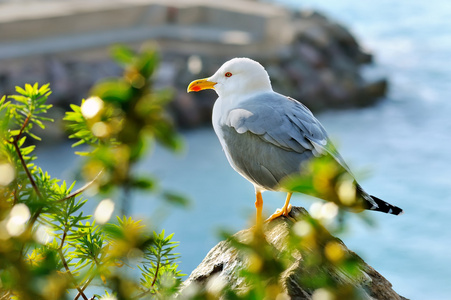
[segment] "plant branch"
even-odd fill
[[[30,182],[35,192],[39,199],[42,199],[42,195],[29,169],[28,168],[18,145],[18,139],[13,139],[12,143],[19,158],[21,162],[22,166],[25,171]],[[32,229],[34,224],[42,211],[43,207],[41,205],[31,218],[27,228],[30,232]],[[24,123],[25,124],[27,123],[28,118],[26,119]],[[22,126],[23,129],[26,126]],[[25,248],[22,248],[22,252],[23,250]],[[20,136],[20,132],[18,136]]]
[[[13,204],[14,205],[16,205],[18,202],[17,192],[17,188],[15,188],[13,192],[14,199]]]
[[[146,290],[148,291],[144,291],[140,294],[136,295],[133,299],[140,299],[147,295],[147,294],[151,293],[152,294],[156,294],[154,293],[153,293],[151,289]]]
[[[61,239],[61,241],[59,249],[62,249],[64,244],[65,239],[67,235],[67,231],[65,230]]]
[[[87,280],[81,289],[81,293],[79,290],[79,292],[74,299],[75,300],[76,300],[80,297],[82,292],[86,289],[95,277],[95,274],[94,274]],[[95,264],[96,265],[98,269],[100,265],[96,257],[94,255],[93,259]],[[97,178],[100,174],[100,173],[95,177]],[[92,183],[95,179],[94,180],[90,182]]]
[[[24,169],[30,182],[32,186],[39,198],[43,197],[42,196],[36,184],[35,180],[34,180],[30,171],[27,166],[16,140],[14,139],[12,142],[12,143]]]
[[[56,201],[57,202],[63,202],[82,193],[83,192],[88,188],[99,178],[103,171],[103,168],[96,176],[94,179],[87,183],[82,187],[78,189],[72,193],[63,198]]]
[[[26,118],[22,126],[19,131],[19,133],[15,138],[15,142],[17,142],[20,138],[23,132],[28,124],[32,114],[30,111]]]
[[[81,288],[79,287],[75,278],[71,272],[69,268],[66,260],[63,253],[62,249],[58,249],[58,252],[59,254],[64,267],[71,280],[75,286],[79,293],[83,298],[84,300],[88,300],[88,299]]]
[[[74,299],[75,300],[76,300],[81,296],[84,291],[89,285],[95,277],[96,276],[91,276],[86,282],[81,289]]]
[[[31,218],[28,226],[28,230],[31,230],[33,226],[43,209],[43,206],[40,206]]]
[[[155,275],[151,285],[152,288],[155,285],[158,275],[160,267],[161,261],[160,257],[158,257],[158,261],[156,265]]]

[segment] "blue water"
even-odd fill
[[[367,226],[355,216],[351,216],[351,230],[340,238],[392,283],[398,293],[410,299],[451,299],[451,140],[450,136],[451,128],[451,31],[451,2],[444,0],[434,2],[413,0],[400,2],[384,0],[376,2],[358,1],[279,0],[287,4],[302,3],[303,7],[316,7],[349,26],[363,44],[376,54],[376,67],[365,71],[370,76],[382,73],[390,78],[390,89],[388,97],[374,107],[322,113],[317,116],[337,143],[343,156],[354,171],[370,170],[370,175],[362,176],[361,183],[367,191],[404,208],[405,214],[397,217],[378,213],[371,214],[377,225],[374,229]],[[252,186],[230,168],[213,131],[209,127],[184,133],[186,148],[183,154],[175,156],[159,148],[155,149],[138,169],[142,172],[152,172],[162,179],[161,186],[185,193],[191,198],[191,206],[186,210],[164,206],[156,197],[149,195],[136,195],[132,211],[135,215],[144,217],[170,232],[175,232],[175,239],[181,242],[179,250],[182,256],[181,269],[188,274],[197,266],[212,246],[219,242],[218,231],[224,229],[235,231],[248,227],[254,212],[254,194]],[[52,175],[68,179],[72,179],[71,171],[79,161],[71,153],[68,143],[40,150],[38,164],[49,170]],[[264,196],[266,213],[270,214],[283,203],[284,194],[266,192]],[[309,207],[313,201],[297,195],[292,204]]]

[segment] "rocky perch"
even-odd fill
[[[291,11],[275,4],[256,1],[232,0],[227,1],[185,0],[170,1],[166,0],[102,0],[96,1],[78,0],[74,1],[30,1],[25,5],[12,1],[0,4],[0,89],[3,94],[14,93],[14,85],[22,85],[27,82],[51,83],[53,94],[50,100],[61,106],[66,106],[70,103],[78,103],[89,95],[89,90],[98,79],[121,74],[120,68],[108,58],[108,48],[115,43],[126,43],[137,48],[144,42],[149,40],[156,41],[162,55],[161,67],[156,79],[158,86],[170,86],[175,88],[175,100],[172,107],[179,124],[186,127],[192,127],[209,121],[215,96],[207,92],[186,95],[186,86],[191,80],[212,75],[222,63],[230,58],[246,56],[260,61],[267,69],[272,79],[274,90],[300,100],[313,110],[362,106],[369,105],[386,94],[387,83],[385,79],[369,82],[362,77],[360,67],[372,61],[372,55],[365,51],[346,27],[317,12],[307,11]]]
[[[236,249],[229,240],[224,240],[211,249],[199,266],[195,269],[184,283],[179,298],[183,299],[189,296],[193,291],[206,290],[212,287],[211,281],[219,279],[230,284],[231,288],[239,293],[244,293],[249,288],[243,278],[239,276],[237,270],[249,264],[249,260],[238,254]],[[394,292],[391,283],[354,253],[345,246],[342,241],[327,233],[326,243],[330,241],[338,242],[347,255],[351,255],[358,261],[360,273],[353,278],[338,268],[328,268],[329,276],[336,278],[342,284],[350,284],[358,289],[358,299],[373,299],[386,300],[407,299]],[[302,285],[301,276],[309,275],[312,270],[307,268],[305,263],[314,252],[310,249],[298,249],[302,255],[297,255],[279,278],[279,283],[282,287],[285,295],[280,299],[311,299],[314,291]],[[289,218],[279,218],[265,225],[264,231],[267,241],[279,251],[283,251],[286,247],[286,241],[291,227],[308,216],[305,209],[298,207],[293,207]],[[251,228],[237,233],[232,237],[243,243],[247,241],[252,237]]]

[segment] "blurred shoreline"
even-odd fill
[[[88,97],[91,86],[100,79],[120,75],[121,69],[111,61],[108,55],[110,44],[125,43],[135,48],[150,40],[155,42],[162,58],[156,82],[156,87],[173,86],[175,98],[171,106],[176,120],[181,127],[190,128],[210,122],[211,109],[216,96],[209,93],[186,94],[186,86],[192,79],[210,76],[224,61],[237,56],[248,56],[261,62],[267,69],[272,79],[274,90],[300,100],[312,110],[367,106],[384,96],[387,88],[387,82],[384,78],[369,82],[362,77],[360,67],[372,62],[372,55],[362,48],[346,27],[317,12],[289,10],[278,5],[253,1],[233,0],[223,4],[212,1],[181,0],[175,1],[152,0],[108,1],[28,1],[0,2],[0,89],[3,95],[13,93],[16,85],[38,82],[42,84],[50,82],[53,92],[50,102],[63,109],[71,103],[80,103],[81,99]]]

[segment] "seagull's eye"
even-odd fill
[[[225,74],[226,77],[231,77],[232,75],[232,73],[228,72],[226,73]]]

